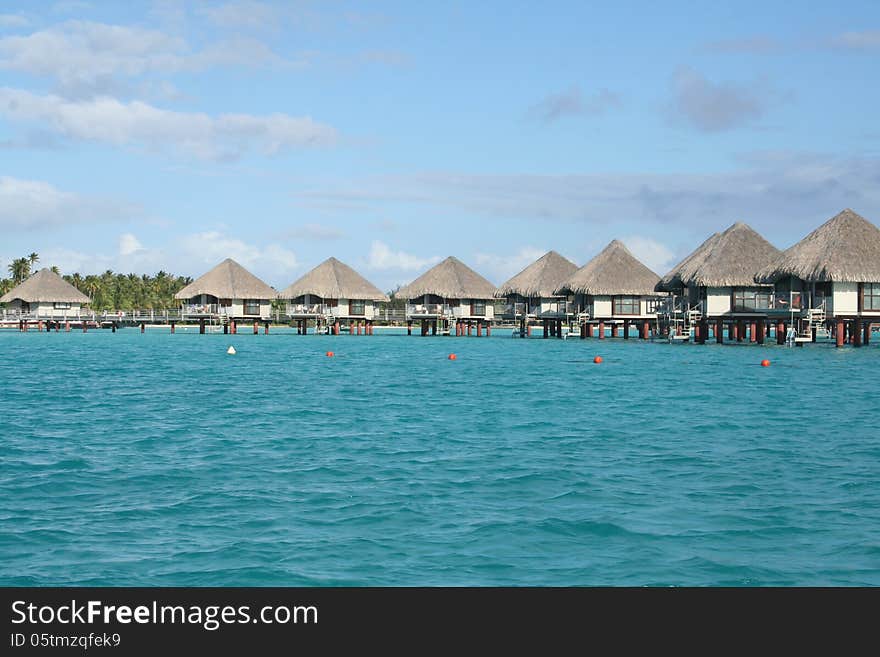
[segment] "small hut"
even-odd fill
[[[605,325],[610,324],[612,337],[617,337],[619,328],[623,327],[623,337],[628,338],[631,322],[639,326],[639,335],[647,339],[650,321],[656,319],[658,296],[653,290],[661,278],[641,262],[618,240],[613,240],[595,257],[571,276],[558,288],[557,293],[574,295],[574,301],[581,318],[581,337],[591,337],[594,323],[598,325],[600,339],[605,337]]]
[[[495,292],[496,298],[506,299],[507,303],[503,314],[503,318],[515,321],[526,322],[531,319],[565,319],[571,315],[571,310],[568,306],[566,296],[554,293],[579,267],[554,251],[550,251],[501,285]]]
[[[287,313],[297,324],[298,331],[304,333],[311,318],[318,324],[325,320],[335,333],[339,332],[341,320],[347,321],[351,331],[372,333],[372,323],[376,313],[378,303],[390,301],[388,296],[353,269],[335,258],[330,257],[279,293],[279,298],[287,300]]]
[[[480,336],[483,325],[487,326],[494,316],[494,304],[495,286],[459,260],[450,256],[395,293],[395,297],[407,300],[406,315],[409,333],[413,321],[420,321],[422,335],[426,335],[429,329],[434,333],[450,330],[450,325],[454,322],[456,335],[469,334],[474,326]]]
[[[174,297],[182,301],[184,314],[198,316],[223,316],[233,319],[256,320],[268,320],[271,316],[271,302],[277,295],[276,291],[232,259],[227,258],[215,267],[179,291]]]
[[[1,297],[0,302],[7,304],[7,311],[17,315],[32,315],[37,319],[55,319],[79,316],[82,304],[90,303],[89,297],[82,293],[49,268],[44,268],[34,274]]]
[[[850,209],[845,209],[781,254],[771,263],[757,273],[755,280],[761,283],[773,284],[777,298],[790,301],[793,310],[798,310],[799,317],[796,328],[799,340],[815,340],[816,331],[823,329],[828,321],[834,328],[837,344],[842,345],[848,340],[857,346],[869,340],[871,322],[880,321],[880,229]]]
[[[702,258],[695,259],[679,272],[682,284],[687,288],[689,304],[698,311],[690,316],[694,326],[694,340],[703,343],[708,337],[710,323],[714,326],[716,342],[722,342],[725,322],[728,326],[729,338],[743,342],[747,334],[751,342],[763,342],[768,314],[776,312],[777,306],[772,286],[755,284],[755,275],[779,256],[780,251],[745,223],[737,222],[719,234]]]

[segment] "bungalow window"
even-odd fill
[[[260,301],[252,299],[245,299],[243,306],[243,314],[248,315],[259,315],[261,311],[260,310]]]
[[[474,300],[471,304],[471,315],[474,316],[481,317],[486,315],[486,301]]]
[[[54,305],[54,309],[67,310],[71,309],[71,304],[68,302],[54,302],[53,307]]]
[[[880,311],[880,283],[865,283],[863,286],[863,298],[862,309],[865,311]]]
[[[650,299],[645,299],[645,310],[646,314],[652,314],[657,313],[659,304],[659,300],[655,298]]]
[[[742,288],[734,290],[733,306],[734,311],[741,311],[762,310],[771,308],[771,294],[769,290],[759,290],[753,289]]]
[[[640,312],[640,305],[641,299],[637,296],[622,296],[613,298],[613,315],[638,315]]]
[[[349,305],[349,315],[361,316],[365,315],[365,300],[350,300]]]

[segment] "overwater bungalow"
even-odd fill
[[[237,320],[268,321],[271,317],[271,302],[277,295],[275,290],[232,259],[227,258],[215,267],[179,291],[174,297],[182,302],[182,314],[189,316]]]
[[[558,295],[554,292],[578,269],[578,266],[554,251],[550,251],[501,285],[495,292],[496,298],[504,298],[507,303],[501,317],[519,324],[521,336],[530,330],[529,323],[533,320],[543,321],[546,327],[550,322],[566,321],[573,316],[573,309],[569,304],[566,295]]]
[[[672,291],[673,301],[665,318],[672,336],[687,339],[692,336],[695,342],[704,343],[708,337],[710,324],[714,330],[716,341],[722,342],[724,324],[728,326],[730,339],[742,341],[748,336],[751,341],[763,342],[766,331],[767,316],[777,308],[772,286],[756,284],[755,275],[779,256],[780,251],[745,223],[737,222],[721,233],[715,234],[664,277],[655,289]]]
[[[0,298],[0,303],[6,303],[6,315],[29,317],[39,320],[45,319],[79,318],[82,305],[90,302],[89,297],[78,290],[49,268],[44,268],[32,275]]]
[[[279,293],[279,298],[287,300],[287,314],[296,324],[298,332],[305,334],[309,320],[313,320],[318,330],[322,322],[335,334],[339,334],[341,321],[347,323],[351,332],[371,334],[378,303],[390,301],[388,296],[353,269],[335,258],[330,257]]]
[[[406,315],[409,334],[414,321],[421,322],[421,335],[450,331],[454,323],[456,335],[470,335],[473,327],[480,336],[484,326],[489,334],[489,322],[494,316],[494,298],[496,287],[490,282],[456,258],[450,256],[395,293],[396,298],[407,300]]]
[[[755,281],[772,285],[777,299],[788,301],[794,330],[791,336],[793,342],[814,341],[818,333],[829,326],[833,328],[837,345],[841,346],[847,342],[857,346],[869,341],[872,322],[880,322],[880,228],[847,208],[778,256],[776,260],[757,273]]]
[[[630,326],[634,324],[638,327],[640,337],[647,339],[651,322],[655,321],[657,316],[658,296],[654,288],[661,278],[641,262],[619,240],[613,240],[595,257],[566,280],[557,290],[558,294],[574,295],[574,302],[580,319],[581,337],[592,337],[593,326],[598,324],[598,338],[604,338],[606,325],[611,325],[611,337],[618,337],[619,328],[623,328],[623,337],[628,339]]]

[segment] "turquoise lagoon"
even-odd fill
[[[0,443],[0,585],[880,585],[880,348],[675,345],[616,340],[512,340],[507,330],[486,338],[375,336],[220,335],[128,329],[83,333],[0,333],[2,439]]]

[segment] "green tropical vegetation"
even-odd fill
[[[123,274],[108,270],[98,275],[91,274],[84,276],[78,273],[63,275],[64,279],[92,299],[91,308],[98,311],[107,310],[122,310],[145,309],[160,310],[178,308],[179,302],[174,299],[174,294],[192,281],[190,277],[178,276],[161,271],[153,275]],[[41,260],[35,252],[26,257],[14,259],[7,267],[9,278],[0,279],[0,295],[4,294],[27,278],[38,269],[35,265]],[[60,273],[56,266],[50,268],[56,273]]]

